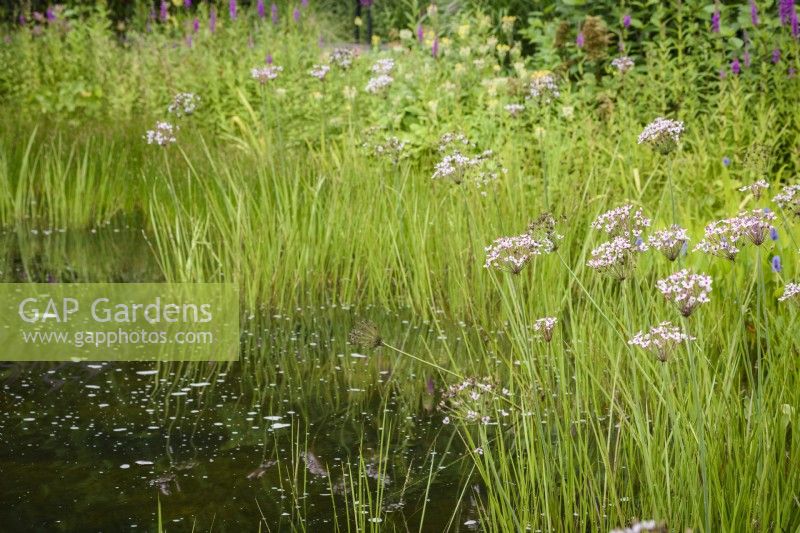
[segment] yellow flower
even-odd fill
[[[506,44],[498,44],[496,47],[498,53],[502,55],[504,55],[510,51],[510,47]]]
[[[378,35],[373,35],[372,38],[372,46],[375,47],[379,46],[381,42],[381,37]]]
[[[459,26],[457,32],[460,38],[464,39],[469,36],[470,29],[470,25],[468,24],[464,24]]]
[[[356,17],[354,20],[354,22],[355,26],[360,27],[363,25],[363,21],[362,21],[361,17]]]

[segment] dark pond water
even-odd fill
[[[434,409],[438,384],[430,371],[398,356],[378,350],[362,354],[345,342],[356,311],[341,305],[243,316],[241,361],[233,363],[0,363],[0,531],[153,531],[158,529],[159,505],[163,529],[170,531],[326,531],[356,529],[416,531],[473,530],[478,520],[479,487],[473,485],[460,441]],[[8,231],[0,235],[3,244],[2,281],[160,281],[159,271],[141,230],[111,225],[91,233]],[[435,353],[444,333],[431,326],[373,310],[405,347]]]

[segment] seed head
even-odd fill
[[[358,322],[350,332],[348,338],[350,343],[361,348],[368,349],[380,347],[383,343],[379,330],[376,324],[369,320],[365,319]]]

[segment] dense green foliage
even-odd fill
[[[442,6],[433,11],[410,1],[393,12],[376,8],[384,45],[363,52],[348,70],[334,66],[322,82],[308,72],[325,61],[343,31],[324,10],[303,9],[295,22],[285,8],[277,27],[248,8],[233,22],[223,8],[212,33],[207,3],[196,7],[200,30],[191,29],[195,11],[145,26],[146,12],[120,38],[104,11],[40,27],[9,30],[1,47],[0,218],[6,225],[26,220],[43,228],[92,227],[118,216],[142,215],[165,276],[172,280],[236,280],[246,309],[285,310],[300,304],[344,303],[409,308],[422,317],[502,331],[501,338],[459,347],[434,363],[446,378],[489,375],[512,399],[482,404],[489,426],[452,414],[473,459],[487,492],[482,518],[487,529],[506,531],[544,528],[598,530],[649,517],[704,531],[794,530],[800,526],[800,447],[794,434],[799,406],[797,306],[776,299],[798,274],[798,229],[790,212],[778,211],[778,241],[746,247],[733,262],[691,251],[708,222],[767,205],[784,184],[795,183],[800,151],[796,39],[776,18],[776,7],[763,3],[759,27],[752,27],[747,4],[724,7],[720,33],[710,31],[711,5],[657,2],[599,5],[492,2],[493,13]],[[656,281],[679,269],[654,251],[641,255],[633,278],[618,283],[586,267],[591,250],[605,239],[589,227],[597,215],[626,202],[642,207],[657,229],[676,222],[690,231],[689,253],[679,264],[713,276],[712,300],[684,321],[656,290]],[[484,247],[498,237],[523,233],[529,222],[548,209],[555,214],[564,238],[557,251],[535,258],[518,276],[484,269]],[[440,136],[457,130],[476,142],[475,152],[491,149],[499,178],[485,187],[433,178]],[[678,348],[666,364],[627,343],[635,333],[669,319],[698,339]],[[202,98],[196,113],[179,119],[175,144],[149,146],[142,137],[159,120],[168,120],[167,107],[177,92],[193,92]],[[687,126],[678,150],[665,157],[637,143],[637,136],[657,115],[680,119]],[[532,78],[553,71],[561,94],[550,103],[525,99]],[[365,92],[374,62],[394,58],[393,83],[379,95]],[[539,342],[531,330],[534,319],[548,314],[559,319],[553,342]],[[284,71],[263,85],[250,77],[250,68],[264,66],[267,53]],[[637,65],[623,75],[610,65],[621,43]],[[755,169],[744,162],[753,146],[767,146],[767,165]],[[394,137],[407,143],[398,160],[375,151]],[[760,200],[736,189],[764,178],[771,187]],[[527,107],[516,119],[504,107],[516,103]],[[770,271],[770,260],[782,256],[782,272]],[[630,28],[620,26],[625,12],[633,16]],[[605,25],[586,16],[603,14]],[[587,42],[576,46],[579,28]]]

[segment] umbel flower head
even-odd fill
[[[283,67],[274,65],[268,65],[264,67],[256,67],[251,69],[251,77],[263,85],[271,81],[276,79],[283,70]]]
[[[665,155],[673,151],[678,146],[682,134],[684,130],[684,122],[659,117],[646,126],[638,138],[638,144],[646,144],[658,152]]]
[[[800,184],[795,184],[793,185],[788,185],[783,187],[781,192],[774,197],[773,200],[781,208],[792,213],[796,216],[800,217]]]
[[[494,154],[490,149],[477,153],[477,146],[461,133],[452,133],[448,132],[443,135],[440,141],[438,149],[442,155],[440,161],[436,164],[432,179],[439,180],[448,180],[458,185],[467,182],[474,184],[477,188],[482,189],[495,182],[502,174],[507,174],[507,169],[502,167],[494,158]],[[480,193],[486,194],[485,190]]]
[[[175,134],[177,127],[168,122],[159,121],[153,130],[147,130],[145,137],[147,144],[155,144],[161,146],[166,146],[176,142]]]
[[[485,268],[496,269],[518,275],[526,265],[536,256],[552,251],[552,243],[548,241],[537,241],[528,233],[520,235],[498,238],[490,245],[485,248],[486,256]]]
[[[673,325],[670,321],[666,321],[652,328],[647,332],[638,332],[628,343],[632,345],[638,346],[655,354],[659,361],[667,362],[673,350],[688,340],[696,340],[681,331],[680,327]]]
[[[558,249],[558,241],[563,240],[564,236],[556,232],[556,219],[552,213],[548,212],[544,212],[535,220],[528,224],[528,234],[540,242],[549,242],[550,250],[554,251]]]
[[[309,75],[321,81],[325,81],[324,80],[330,70],[330,66],[322,64],[324,65],[314,65],[310,71],[309,70]]]
[[[683,317],[689,317],[698,306],[710,302],[709,293],[711,292],[712,278],[704,274],[696,274],[687,269],[683,269],[664,279],[657,281],[657,287],[664,296],[666,300],[674,304]]]
[[[365,88],[365,91],[371,94],[377,94],[381,93],[386,89],[393,83],[394,79],[390,76],[386,74],[383,74],[370,78]]]
[[[643,521],[637,522],[628,527],[611,530],[611,533],[642,533],[646,532],[655,533],[669,533],[669,529],[664,523],[653,520],[647,520]]]
[[[741,192],[751,193],[756,200],[760,199],[762,192],[769,188],[769,184],[763,179],[761,179],[749,185],[743,186],[738,189]]]
[[[663,254],[669,261],[675,261],[685,246],[689,239],[687,231],[676,224],[669,227],[669,228],[657,231],[648,237],[647,241],[650,248],[657,250]]]
[[[635,62],[631,57],[627,56],[616,57],[611,63],[611,66],[617,70],[621,74],[625,74],[635,66]]]
[[[536,332],[540,333],[545,341],[549,343],[552,339],[553,335],[553,331],[557,323],[557,317],[544,317],[537,319],[534,323],[533,328]]]
[[[348,48],[334,48],[330,54],[330,61],[339,68],[345,70],[350,68],[355,57],[354,49]]]
[[[610,241],[602,244],[591,251],[591,257],[587,262],[587,266],[601,273],[606,274],[620,281],[627,279],[631,276],[635,265],[635,254],[641,252],[646,251],[647,247],[640,239],[633,240],[628,236],[619,235],[615,237]]]
[[[782,302],[789,301],[793,301],[800,304],[800,284],[796,283],[787,283],[784,290],[784,294],[777,299]]]
[[[748,148],[743,161],[743,167],[750,172],[751,172],[755,179],[760,179],[766,172],[769,165],[770,153],[770,148],[766,145],[759,143],[754,143]]]
[[[612,236],[627,236],[635,238],[641,237],[643,230],[651,225],[651,220],[645,217],[641,208],[635,208],[633,205],[627,204],[603,213],[596,218],[591,225],[592,229],[598,229],[604,231]]]
[[[366,349],[376,348],[382,346],[383,342],[377,325],[373,322],[364,318],[358,322],[350,332],[348,337],[348,341],[355,346]]]
[[[772,225],[776,218],[775,214],[765,208],[754,210],[749,213],[741,213],[736,219],[741,231],[742,235],[755,245],[759,246],[765,242],[773,226]]]
[[[731,218],[712,222],[707,225],[705,229],[705,238],[698,243],[693,250],[697,251],[701,251],[705,253],[733,261],[741,250],[740,248],[742,237],[742,228],[737,218]]]
[[[182,93],[177,93],[168,107],[168,112],[178,117],[192,115],[197,108],[200,102],[200,98],[198,95],[191,93],[186,92]]]
[[[396,165],[403,159],[408,157],[407,143],[397,137],[388,135],[382,132],[380,126],[370,128],[365,132],[367,139],[362,145],[362,148],[366,150],[368,154],[380,159],[385,159]],[[381,141],[381,134],[383,136]]]
[[[559,98],[560,94],[555,75],[549,71],[537,71],[532,74],[529,86],[529,93],[527,97],[528,100],[533,100],[540,104],[546,105]]]

